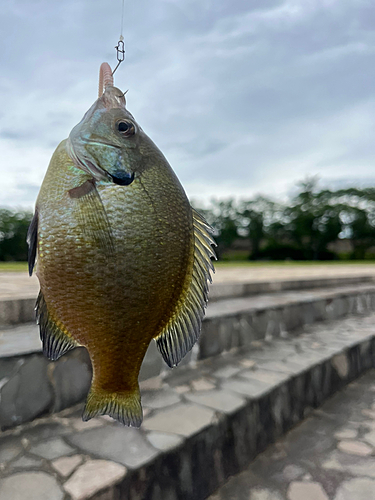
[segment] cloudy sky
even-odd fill
[[[126,0],[124,26],[127,58],[115,75],[116,86],[129,91],[127,98],[128,108],[143,128],[165,154],[191,197],[202,201],[211,197],[245,197],[259,193],[283,197],[295,183],[308,175],[318,175],[326,185],[375,184],[375,4],[370,0]],[[50,158],[57,144],[66,137],[96,98],[99,65],[104,61],[115,64],[115,46],[119,37],[122,0],[2,0],[0,15],[0,96],[0,206],[32,207]]]

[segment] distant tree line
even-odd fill
[[[5,209],[0,209],[0,261],[27,261],[27,251],[26,237],[28,228],[33,214],[29,211],[20,211]]]
[[[193,204],[206,218],[215,230],[215,238],[218,244],[217,253],[220,258],[248,258],[254,260],[329,260],[341,257],[356,259],[375,258],[375,188],[351,188],[336,190],[319,189],[317,179],[311,178],[298,184],[296,194],[286,203],[277,202],[261,195],[249,200],[236,201],[232,199],[222,200],[212,199],[208,208],[203,208]],[[32,217],[32,212],[0,209],[0,261],[27,261],[26,233]],[[350,241],[350,250],[341,256],[335,248],[337,241]]]
[[[250,200],[211,200],[209,208],[195,207],[203,214],[215,230],[215,237],[218,244],[217,252],[220,258],[235,258],[236,254],[233,250],[242,240],[242,248],[249,248],[246,257],[253,260],[328,260],[340,258],[362,259],[375,257],[375,188],[351,188],[335,190],[319,189],[317,178],[312,178],[299,183],[296,194],[286,203],[280,203],[263,196],[258,196]],[[345,239],[350,242],[350,251],[340,255],[333,244]]]

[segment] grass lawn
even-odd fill
[[[221,261],[215,262],[215,267],[219,268],[238,267],[256,267],[279,266],[308,266],[331,265],[333,266],[338,265],[375,265],[375,260],[346,260],[324,261],[249,261],[235,260],[233,261]],[[0,272],[27,272],[27,262],[0,262]]]
[[[338,265],[375,265],[375,260],[340,260],[318,261],[251,261],[235,260],[233,261],[219,261],[215,262],[215,267],[221,268],[230,267],[256,267],[279,266],[308,266],[331,265],[333,266]]]
[[[28,266],[27,267],[27,262],[0,262],[0,272],[27,272]]]

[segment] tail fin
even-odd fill
[[[97,391],[92,387],[88,395],[85,408],[82,417],[83,421],[87,421],[96,416],[103,415],[108,415],[127,426],[140,427],[143,417],[140,395],[138,387],[134,392],[118,393],[110,393],[102,391]]]

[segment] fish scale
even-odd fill
[[[29,268],[32,273],[36,257],[36,271],[40,284],[40,293],[37,304],[37,316],[45,354],[55,360],[78,344],[87,348],[93,367],[93,379],[83,415],[84,421],[98,414],[107,414],[127,425],[139,426],[143,420],[138,382],[139,370],[150,342],[154,339],[164,359],[170,367],[177,365],[195,343],[199,335],[207,298],[213,243],[209,226],[199,214],[192,209],[181,185],[166,159],[126,109],[123,93],[114,87],[107,87],[103,95],[94,104],[66,140],[59,145],[52,158],[37,200],[35,214],[28,234],[29,250]]]

